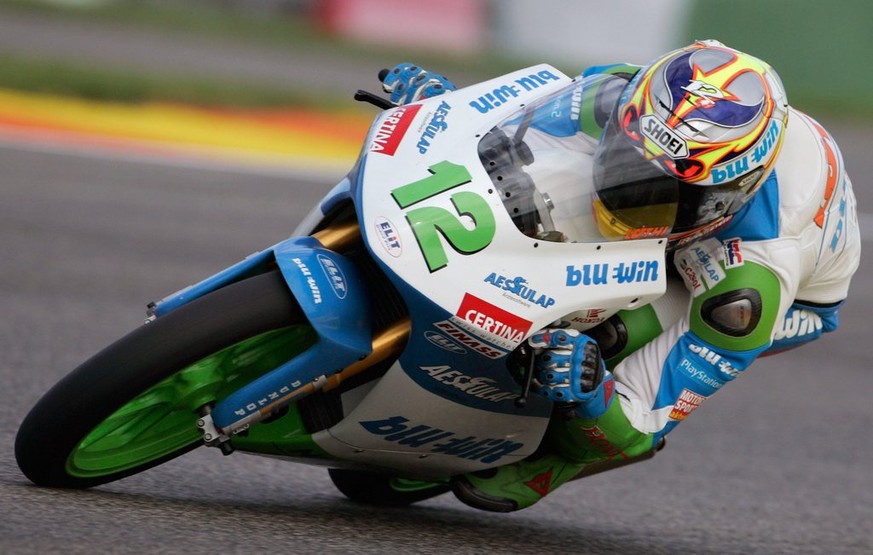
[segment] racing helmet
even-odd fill
[[[666,237],[668,251],[721,229],[759,189],[771,171],[783,141],[788,112],[786,97],[780,78],[768,64],[756,58],[727,47],[716,41],[699,41],[689,46],[666,54],[640,70],[626,86],[609,117],[595,151],[594,174],[596,193],[593,209],[600,232],[609,239],[656,237]]]

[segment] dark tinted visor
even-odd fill
[[[695,169],[685,167],[696,160],[672,160],[663,155],[660,159],[650,160],[645,158],[640,149],[618,123],[614,112],[595,153],[594,171],[597,194],[606,211],[617,220],[611,226],[638,229],[670,228],[673,235],[695,230],[739,209],[749,189],[758,179],[750,174],[720,185],[695,185],[681,181],[674,173]],[[675,171],[670,171],[665,166],[671,167]]]
[[[664,236],[673,228],[679,203],[679,180],[645,158],[621,129],[613,115],[606,127],[594,157],[594,177],[598,199],[609,214],[617,220],[608,224],[617,229],[625,228],[629,231],[643,229],[665,229]]]

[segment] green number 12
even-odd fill
[[[474,254],[489,245],[495,234],[495,219],[487,202],[478,194],[471,192],[458,192],[449,197],[457,212],[457,216],[447,209],[436,207],[421,207],[410,210],[406,215],[430,271],[434,272],[446,266],[448,262],[444,248],[439,236],[442,235],[451,247],[461,254]],[[406,208],[471,181],[471,177],[466,167],[444,161],[427,168],[431,175],[421,180],[400,187],[392,191],[392,196],[401,208]],[[458,215],[471,217],[475,225],[473,229],[468,229],[459,219]]]

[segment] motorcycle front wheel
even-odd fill
[[[308,348],[316,338],[278,271],[237,282],[193,301],[131,332],[88,360],[51,388],[26,416],[17,433],[14,455],[23,474],[38,486],[85,488],[107,483],[152,468],[203,444],[195,423],[204,407],[221,400],[232,392]]]

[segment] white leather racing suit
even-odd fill
[[[611,333],[598,335],[596,329],[589,332],[600,341],[606,335],[613,341],[637,341],[635,346],[602,344],[604,355],[615,376],[615,394],[608,412],[596,419],[576,418],[554,427],[553,442],[563,456],[583,462],[637,455],[652,449],[659,440],[711,396],[747,369],[758,356],[785,350],[813,340],[838,327],[838,308],[847,296],[850,281],[859,264],[861,246],[854,194],[838,148],[830,135],[813,118],[790,108],[785,138],[774,170],[755,196],[715,235],[678,248],[672,259],[678,277],[670,281],[667,295],[639,311],[647,313],[643,332],[633,329],[634,313],[620,313],[607,323]],[[634,66],[601,66],[611,73],[625,72]]]
[[[710,396],[745,370],[761,354],[798,346],[838,327],[837,309],[847,295],[850,280],[860,261],[860,238],[854,195],[838,149],[829,134],[811,118],[795,110],[790,110],[785,140],[773,173],[747,207],[737,214],[732,223],[715,237],[691,244],[677,252],[673,261],[692,297],[686,314],[615,367],[616,389],[624,412],[634,429],[657,436],[665,434]]]

